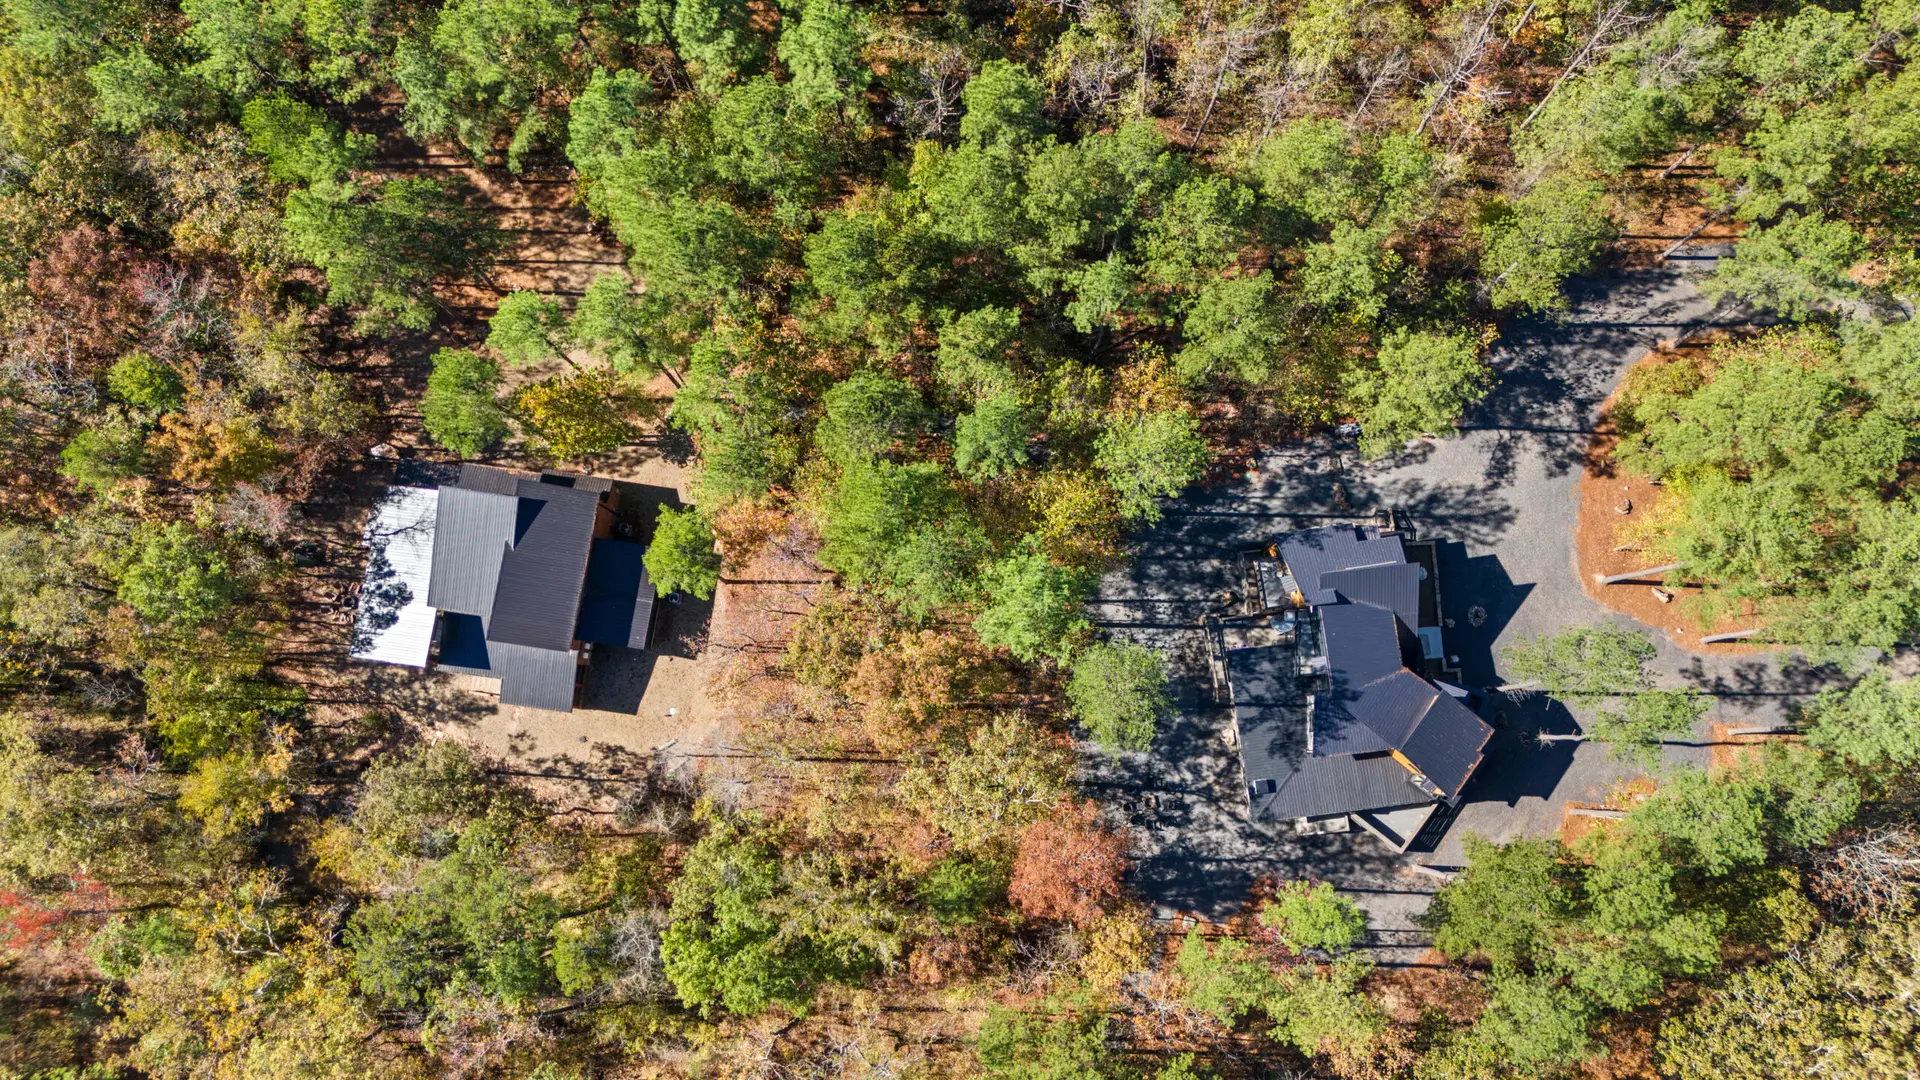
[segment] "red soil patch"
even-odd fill
[[[1701,604],[1706,590],[1694,581],[1668,586],[1656,575],[1612,585],[1599,585],[1600,579],[1668,563],[1668,559],[1634,534],[1652,518],[1657,518],[1665,491],[1649,480],[1617,469],[1611,455],[1618,438],[1607,414],[1613,402],[1611,395],[1602,408],[1602,418],[1590,443],[1585,470],[1580,482],[1580,503],[1575,529],[1576,564],[1586,594],[1614,612],[1625,614],[1662,633],[1691,653],[1738,655],[1766,652],[1764,647],[1739,642],[1704,644],[1702,636],[1752,628],[1760,623],[1751,605],[1704,623]],[[1654,349],[1634,365],[1669,363],[1684,349],[1697,348],[1699,343],[1678,343]]]

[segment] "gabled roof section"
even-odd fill
[[[438,489],[436,539],[432,555],[432,573],[426,602],[435,609],[467,615],[489,616],[493,608],[503,558],[514,537],[519,502],[513,495],[454,486]]]
[[[1336,525],[1286,534],[1278,540],[1279,555],[1298,584],[1307,603],[1313,606],[1338,602],[1333,589],[1323,583],[1323,575],[1359,568],[1406,563],[1405,553],[1398,535],[1383,536],[1377,526]]]
[[[515,705],[564,712],[572,709],[579,654],[576,650],[557,650],[527,647],[492,641],[489,646],[493,674],[500,679],[500,702],[504,705]]]
[[[1349,569],[1323,573],[1318,580],[1322,592],[1332,591],[1338,599],[1351,603],[1368,605],[1392,611],[1408,629],[1419,627],[1419,584],[1426,572],[1418,563],[1399,563]]]
[[[1492,728],[1450,695],[1441,692],[1405,740],[1400,752],[1450,798],[1456,798],[1481,761],[1483,749],[1492,736]]]
[[[487,631],[488,641],[563,652],[571,649],[585,580],[598,499],[596,492],[543,483],[537,479],[518,480],[512,546],[501,560]]]

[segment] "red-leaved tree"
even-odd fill
[[[1102,824],[1097,806],[1092,801],[1076,802],[1068,800],[1048,816],[1022,831],[1008,895],[1017,908],[1027,916],[1086,923],[1100,916],[1102,902],[1118,897],[1122,891],[1121,879],[1129,866],[1129,837]]]

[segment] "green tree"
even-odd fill
[[[1464,333],[1448,335],[1396,329],[1385,337],[1378,352],[1376,369],[1362,369],[1352,380],[1350,392],[1360,412],[1363,433],[1362,450],[1373,457],[1403,448],[1408,439],[1424,434],[1453,434],[1464,409],[1483,398],[1491,387],[1492,373],[1481,360],[1474,336]]]
[[[1151,745],[1159,721],[1173,713],[1174,706],[1164,662],[1155,650],[1131,643],[1108,642],[1092,645],[1075,657],[1067,694],[1075,713],[1096,743],[1109,750],[1145,750]]]
[[[478,161],[490,156],[499,137],[508,137],[507,162],[515,172],[551,120],[543,100],[568,84],[568,56],[579,33],[580,14],[574,6],[555,0],[453,0],[438,11],[423,34],[401,41],[393,53],[393,75],[406,97],[402,115],[415,138],[448,137],[457,140]]]
[[[1195,384],[1216,372],[1227,371],[1248,384],[1261,384],[1272,374],[1288,331],[1284,310],[1277,297],[1271,272],[1263,271],[1257,275],[1218,278],[1203,285],[1181,328],[1188,342],[1176,359],[1176,367],[1184,383]]]
[[[538,363],[561,355],[557,343],[563,339],[566,326],[565,314],[555,298],[527,290],[515,290],[502,299],[488,323],[487,347],[499,352],[508,365],[516,367]]]
[[[1920,941],[1911,919],[1874,919],[1847,926],[1829,926],[1809,945],[1734,973],[1695,1005],[1663,1022],[1656,1045],[1663,1071],[1679,1080],[1757,1080],[1818,1069],[1845,1076],[1903,1076],[1920,1071],[1920,1027],[1911,1010],[1899,1006],[1920,984]]]
[[[83,488],[102,493],[121,481],[140,475],[146,460],[146,430],[118,411],[103,414],[90,426],[76,433],[61,452],[61,473]]]
[[[987,567],[983,583],[990,600],[973,621],[980,640],[990,646],[1004,646],[1025,663],[1044,657],[1066,665],[1091,625],[1082,610],[1097,578],[1088,570],[1059,566],[1038,552],[1021,552],[1003,558]]]
[[[443,348],[434,354],[433,367],[422,403],[422,420],[425,430],[437,442],[464,457],[481,456],[511,433],[499,400],[502,377],[495,361],[468,350]]]
[[[1272,900],[1261,907],[1258,917],[1260,923],[1274,932],[1282,943],[1295,950],[1316,949],[1336,953],[1351,949],[1363,940],[1367,926],[1367,915],[1349,898],[1339,895],[1329,883],[1296,881],[1283,885]]]
[[[1713,702],[1707,695],[1691,690],[1647,690],[1629,695],[1620,711],[1600,710],[1584,732],[1589,740],[1606,743],[1615,759],[1630,760],[1650,770],[1660,765],[1662,743],[1667,738],[1690,738],[1696,725]]]
[[[537,888],[532,875],[516,863],[510,836],[505,830],[479,823],[462,834],[451,853],[421,870],[416,889],[391,899],[376,900],[353,913],[345,939],[354,956],[354,970],[364,990],[377,999],[400,1005],[433,1005],[443,993],[471,989],[512,1007],[544,992],[554,982],[549,955],[559,908],[554,899]]]
[[[1475,1026],[1475,1032],[1500,1048],[1506,1060],[1525,1069],[1570,1064],[1585,1056],[1590,1044],[1589,1030],[1597,1012],[1589,1002],[1576,992],[1551,978],[1508,973],[1494,978],[1490,1002]]]
[[[694,73],[697,85],[704,91],[713,92],[756,61],[764,45],[749,27],[749,12],[743,0],[676,0],[673,7],[672,30],[679,55]]]
[[[303,183],[329,189],[343,181],[350,173],[368,168],[372,163],[376,138],[366,134],[348,134],[318,109],[277,92],[249,100],[242,110],[241,125],[253,150],[267,157],[269,175],[282,182]]]
[[[1565,306],[1560,287],[1566,277],[1586,270],[1617,231],[1602,204],[1601,186],[1557,176],[1543,181],[1516,201],[1494,203],[1483,216],[1476,232],[1482,246],[1481,275],[1491,303],[1497,308],[1542,311]]]
[[[1920,764],[1920,679],[1894,680],[1885,665],[1872,668],[1849,688],[1824,690],[1804,711],[1813,724],[1808,734],[1808,744],[1839,755],[1866,769]]]
[[[958,418],[954,441],[956,469],[974,479],[989,479],[1013,473],[1029,463],[1029,446],[1035,427],[1032,414],[1014,394],[1004,394],[980,402],[973,411]]]
[[[1518,642],[1502,651],[1502,662],[1510,682],[1536,682],[1545,693],[1578,704],[1588,704],[1611,695],[1628,694],[1647,688],[1651,682],[1643,666],[1657,654],[1653,641],[1642,633],[1603,623],[1588,627],[1574,627],[1552,636],[1541,635]]]
[[[1731,257],[1716,261],[1715,274],[1702,283],[1702,292],[1715,300],[1728,295],[1796,321],[1858,295],[1862,291],[1849,274],[1869,249],[1866,240],[1847,222],[1828,219],[1818,214],[1788,213],[1772,224],[1751,226],[1738,242]]]
[[[1157,499],[1175,497],[1202,475],[1212,457],[1193,417],[1184,409],[1170,408],[1113,418],[1096,442],[1096,462],[1119,497],[1122,509],[1131,517],[1148,522],[1157,521],[1162,513]]]
[[[965,86],[962,97],[965,110],[960,129],[961,139],[981,145],[1017,146],[1037,137],[1044,131],[1045,122],[1042,114],[1043,86],[1023,67],[1008,60],[988,60]]]
[[[1109,1044],[1109,1018],[1099,1011],[1060,1003],[1040,1014],[1002,1007],[991,1009],[981,1026],[976,1049],[985,1075],[993,1080],[1130,1080],[1138,1074]]]
[[[663,506],[659,510],[653,537],[644,558],[648,575],[657,590],[686,592],[701,599],[711,599],[719,579],[722,558],[715,549],[715,540],[705,515],[696,508],[677,509]]]
[[[819,982],[850,979],[870,967],[870,958],[860,950],[838,951],[834,944],[789,931],[770,905],[783,895],[782,856],[770,833],[754,818],[709,818],[708,832],[686,853],[680,876],[671,884],[672,906],[660,949],[667,976],[683,1003],[709,1016],[717,1006],[742,1016],[754,1016],[776,1005],[797,1011],[805,1008]]]
[[[807,0],[799,5],[798,17],[783,20],[776,53],[791,75],[790,89],[795,103],[804,108],[818,108],[857,99],[870,83],[873,76],[860,59],[867,35],[866,18],[842,0]]]
[[[815,442],[831,460],[847,468],[854,462],[889,457],[914,434],[925,414],[917,391],[908,383],[879,370],[861,369],[827,390],[822,397],[825,414],[815,433]]]
[[[387,181],[369,201],[341,202],[334,193],[299,190],[288,197],[285,224],[290,247],[327,274],[330,301],[363,308],[362,329],[379,332],[397,326],[418,330],[428,327],[433,316],[432,284],[445,278],[478,272],[489,262],[498,238],[467,205],[463,194],[428,178]]]
[[[168,412],[179,408],[185,397],[185,385],[178,372],[170,365],[145,352],[136,350],[118,359],[107,371],[107,385],[111,394],[132,406],[157,412]]]
[[[150,621],[197,627],[229,612],[241,589],[227,559],[216,544],[182,523],[147,529],[136,541],[129,561],[120,570],[118,596]]]
[[[977,401],[1003,396],[1015,390],[1017,378],[1007,357],[1019,333],[1019,311],[1004,307],[986,307],[960,314],[940,329],[937,359],[937,374],[942,384],[956,395]]]

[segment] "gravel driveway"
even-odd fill
[[[1259,876],[1328,879],[1359,901],[1373,917],[1372,945],[1383,963],[1409,963],[1426,940],[1411,922],[1440,880],[1411,866],[1458,866],[1461,837],[1470,831],[1501,840],[1553,831],[1568,801],[1596,801],[1632,771],[1609,760],[1604,747],[1537,741],[1539,732],[1576,732],[1578,720],[1556,704],[1491,696],[1481,712],[1498,730],[1453,822],[1423,835],[1414,852],[1402,857],[1361,833],[1306,838],[1249,820],[1239,758],[1220,738],[1231,718],[1210,699],[1199,619],[1230,608],[1222,596],[1240,587],[1234,556],[1287,531],[1392,508],[1424,538],[1439,540],[1447,651],[1460,657],[1466,682],[1476,688],[1498,685],[1497,651],[1515,638],[1612,617],[1583,593],[1574,568],[1573,535],[1582,459],[1598,408],[1628,365],[1657,342],[1730,321],[1696,290],[1691,270],[1635,270],[1570,282],[1571,309],[1559,319],[1529,319],[1511,325],[1489,358],[1501,381],[1466,419],[1458,438],[1415,442],[1401,458],[1362,464],[1349,441],[1331,439],[1269,453],[1249,478],[1185,494],[1156,526],[1137,536],[1133,562],[1103,580],[1091,617],[1117,637],[1152,645],[1169,655],[1181,692],[1182,715],[1147,753],[1085,758],[1089,785],[1144,833],[1136,884],[1163,918],[1186,912],[1219,918],[1239,909]],[[1831,673],[1752,657],[1734,659],[1692,656],[1659,635],[1662,685],[1696,685],[1721,695],[1700,730],[1721,719],[1781,716],[1788,702],[1818,688]],[[1668,745],[1669,760],[1705,763],[1705,745]]]

